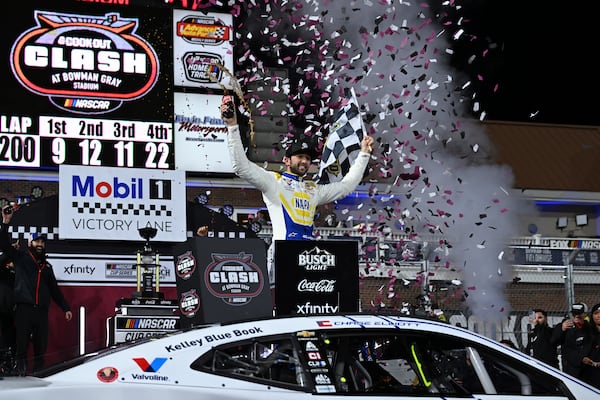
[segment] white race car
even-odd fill
[[[71,398],[88,400],[243,399],[308,399],[322,396],[328,399],[397,397],[425,399],[502,399],[587,400],[600,399],[600,391],[518,351],[471,331],[436,320],[384,315],[355,314],[277,318],[203,326],[116,346],[54,366],[34,376],[0,378],[0,399],[21,400],[62,400]]]

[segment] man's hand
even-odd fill
[[[208,226],[202,226],[198,227],[196,232],[197,236],[204,237],[206,237],[208,234]]]
[[[65,313],[65,317],[66,321],[70,321],[72,318],[72,312],[70,311],[66,311]]]
[[[372,147],[374,142],[373,138],[365,134],[361,142],[361,151],[364,152],[368,153],[372,153]]]
[[[237,125],[237,118],[236,114],[234,101],[233,97],[229,95],[224,95],[222,101],[220,108],[221,116],[228,126]]]

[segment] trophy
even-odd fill
[[[242,105],[246,116],[247,116],[250,129],[250,142],[252,147],[256,147],[254,140],[254,122],[251,117],[251,110],[244,96],[241,86],[232,73],[224,66],[219,63],[213,62],[209,66],[206,73],[210,80],[218,84],[222,88],[225,95],[229,93],[227,87],[220,82],[215,72],[216,71],[222,71],[229,79],[229,83]]]
[[[156,237],[157,229],[150,227],[138,228],[139,235],[146,240],[143,249],[137,251],[136,275],[137,277],[137,289],[133,296],[135,298],[163,299],[164,295],[159,291],[160,285],[160,272],[159,253],[154,251],[150,244],[150,239]]]

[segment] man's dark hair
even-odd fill
[[[537,312],[541,313],[544,317],[547,317],[547,313],[544,309],[538,308],[537,309],[533,309],[533,310],[536,314]]]

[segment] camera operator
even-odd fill
[[[565,318],[562,322],[554,327],[552,338],[552,342],[561,346],[561,353],[562,371],[572,376],[581,379],[581,375],[583,364],[583,359],[589,353],[591,344],[591,327],[587,317],[587,306],[583,303],[577,303],[572,306],[571,312],[572,318]]]

